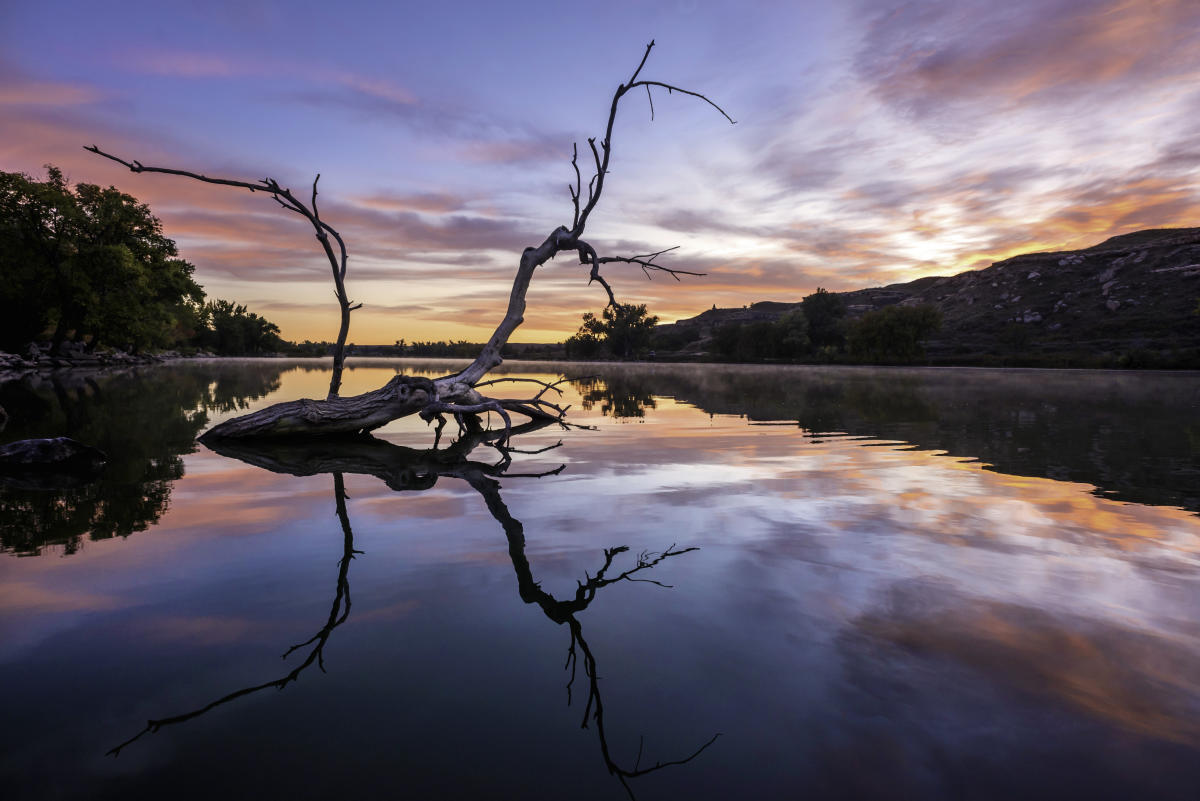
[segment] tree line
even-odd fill
[[[47,179],[38,180],[21,173],[0,173],[0,350],[21,352],[32,341],[47,340],[56,355],[69,340],[93,351],[102,346],[135,352],[167,348],[210,351],[221,354],[250,354],[283,351],[287,346],[275,324],[235,303],[224,300],[207,300],[202,288],[193,278],[194,266],[179,256],[175,242],[164,235],[161,223],[146,205],[114,188],[82,183],[70,186],[59,168],[47,165]]]
[[[707,344],[707,356],[714,360],[750,362],[777,361],[855,362],[879,364],[900,364],[917,362],[924,358],[923,341],[941,326],[941,313],[934,305],[892,306],[871,311],[854,320],[848,319],[844,301],[821,287],[774,320],[730,322],[715,327]],[[657,332],[658,317],[648,314],[646,305],[619,304],[607,306],[599,316],[585,312],[580,329],[563,343],[567,359],[637,359],[661,352],[679,351],[703,338],[701,326]]]
[[[776,320],[726,324],[714,330],[712,350],[720,358],[739,361],[759,361],[770,360],[793,361],[850,362],[877,364],[910,364],[924,359],[924,340],[940,328],[942,320],[940,310],[929,304],[910,306],[894,305],[870,311],[855,319],[849,319],[843,299],[821,287],[803,299],[799,306],[786,312]]]

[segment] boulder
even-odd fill
[[[0,446],[0,472],[8,473],[38,470],[98,472],[107,461],[107,456],[100,450],[67,437],[20,440]]]

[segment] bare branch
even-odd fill
[[[577,143],[573,143],[573,151],[571,164],[576,176],[575,184],[573,188],[569,187],[572,199],[574,210],[572,229],[578,224],[580,209],[579,201],[582,188],[582,182],[581,173],[578,164],[578,152]]]
[[[505,422],[503,441],[507,442],[510,437],[512,428],[511,419],[500,401],[488,399],[478,403],[468,404],[460,404],[437,401],[428,404],[420,411],[419,416],[428,423],[441,413],[448,412],[453,414],[459,419],[460,427],[464,425],[460,415],[470,414],[474,415],[484,412],[497,412]]]
[[[338,398],[343,370],[345,344],[348,334],[351,311],[359,307],[351,307],[344,285],[348,257],[345,244],[339,233],[320,219],[317,204],[319,172],[313,182],[311,209],[293,195],[289,189],[281,187],[276,180],[268,176],[255,183],[235,179],[213,178],[190,171],[160,167],[147,167],[137,160],[129,161],[103,151],[94,144],[83,149],[125,166],[135,173],[157,173],[185,177],[211,184],[246,189],[252,192],[268,192],[281,207],[304,216],[313,227],[331,268],[335,285],[335,292],[341,312],[338,337],[334,352],[334,363],[327,399]],[[340,262],[328,240],[329,234],[334,237],[340,249]]]
[[[599,264],[618,263],[624,263],[635,264],[641,267],[646,276],[650,279],[650,271],[659,271],[667,274],[679,281],[681,275],[700,277],[707,274],[698,272],[666,267],[656,263],[655,259],[665,253],[675,250],[679,247],[674,246],[654,253],[626,257],[622,256],[612,256],[602,257],[598,259]]]
[[[640,81],[627,87],[629,89],[639,86],[643,86],[648,87],[655,86],[667,89],[670,92],[676,92],[700,99],[720,113],[730,124],[736,124],[736,122],[724,109],[709,98],[704,94],[682,88],[674,85],[656,81]]]
[[[553,389],[561,395],[562,391],[556,386],[570,379],[561,379],[553,383],[544,382],[538,379],[519,377],[502,377],[500,378],[479,382],[473,385],[475,389],[504,382],[523,382],[534,383],[542,386],[546,389]]]

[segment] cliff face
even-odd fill
[[[905,283],[841,293],[851,319],[892,304],[932,304],[942,309],[943,327],[927,345],[930,356],[1021,351],[1036,353],[1161,351],[1200,347],[1200,317],[1194,313],[1200,298],[1200,228],[1146,230],[1116,237],[1084,250],[1019,255],[984,268],[947,277],[928,277]],[[750,315],[771,320],[797,304],[761,303],[745,309],[713,310],[677,324],[680,328],[713,327]]]

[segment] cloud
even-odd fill
[[[351,198],[351,202],[357,206],[380,211],[409,211],[440,214],[464,210],[470,202],[469,198],[449,193],[436,193],[431,192],[406,194],[396,193],[378,193]]]
[[[70,107],[96,103],[105,99],[105,94],[96,88],[85,84],[38,79],[28,74],[13,64],[0,57],[0,106]]]
[[[72,106],[98,102],[103,99],[103,94],[91,87],[49,82],[30,81],[21,83],[5,83],[0,86],[0,106],[34,105],[43,106]]]
[[[120,60],[124,66],[146,74],[190,78],[229,78],[261,73],[263,69],[244,59],[214,52],[146,49],[123,52]]]
[[[190,50],[141,48],[123,52],[118,59],[119,66],[144,74],[194,79],[218,78],[223,79],[252,77],[274,79],[298,80],[317,85],[335,85],[384,103],[404,105],[417,103],[417,99],[412,91],[391,81],[346,70],[290,59],[249,57],[242,53],[227,53],[211,50]]]
[[[286,99],[317,109],[353,113],[367,119],[398,123],[415,133],[435,140],[458,158],[477,163],[520,164],[561,160],[568,154],[572,137],[566,133],[543,130],[521,120],[511,120],[479,108],[461,106],[452,102],[407,96],[398,97],[361,81],[343,81],[336,90],[319,87],[310,87],[284,94]]]
[[[992,108],[1018,102],[1058,102],[1117,85],[1127,92],[1197,74],[1200,69],[1200,51],[1195,46],[1195,33],[1200,25],[1200,6],[1190,0],[1021,0],[1000,4],[985,0],[963,0],[953,3],[919,3],[896,0],[864,0],[869,23],[856,59],[857,71],[885,101],[920,116],[941,113],[947,103],[987,104]]]

